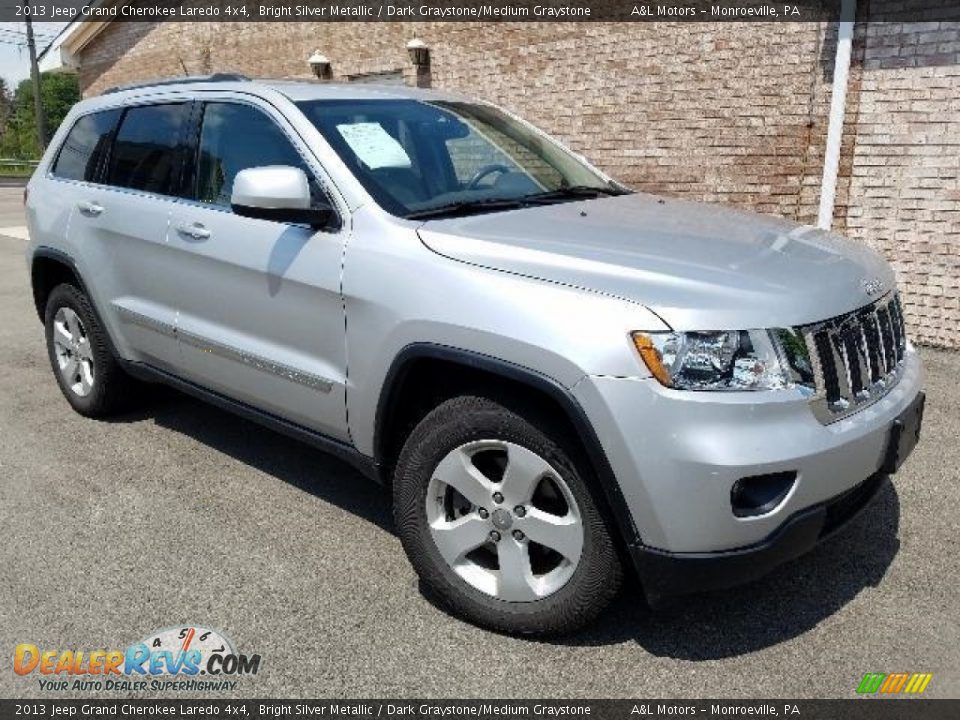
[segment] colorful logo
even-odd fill
[[[922,694],[932,679],[933,673],[910,673],[903,672],[890,674],[880,673],[866,673],[855,691],[859,694],[874,694],[878,693],[885,694]]]
[[[259,654],[246,655],[236,652],[232,643],[220,632],[199,625],[169,628],[153,633],[124,649],[42,649],[35,643],[22,643],[15,646],[13,670],[19,676],[37,675],[42,689],[67,690],[69,684],[56,678],[69,677],[74,680],[72,688],[77,690],[100,689],[106,684],[106,689],[129,690],[146,689],[146,682],[120,680],[116,677],[149,680],[156,678],[210,676],[211,680],[225,676],[256,675],[262,658]],[[196,683],[184,689],[197,689],[202,687]]]

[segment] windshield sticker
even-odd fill
[[[373,122],[358,123],[337,125],[337,130],[360,160],[364,162],[370,169],[374,169],[390,167],[395,168],[411,168],[411,161],[401,144],[388,133],[379,123]]]

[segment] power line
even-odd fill
[[[16,44],[21,44],[26,45],[27,41],[26,37],[17,36],[13,36],[0,34],[0,39]],[[53,42],[53,39],[50,39],[37,37],[36,39],[38,43],[44,46]]]
[[[24,48],[28,47],[28,42],[24,39],[16,39],[0,35],[0,44]],[[44,49],[51,44],[47,41],[42,41],[38,43]]]
[[[26,34],[25,27],[20,27],[26,23],[20,22],[8,22],[6,23],[0,23],[0,30],[11,32],[15,32],[23,34]],[[36,34],[41,34],[48,35],[52,33],[56,33],[58,31],[39,30],[34,27]]]
[[[23,35],[27,35],[26,31],[17,27],[0,26],[0,31],[8,33],[13,33]],[[51,32],[45,31],[36,31],[34,34],[37,36],[53,36],[56,34]]]
[[[12,43],[21,43],[26,45],[27,39],[25,36],[4,34],[4,31],[0,30],[0,39],[6,40]],[[52,42],[54,38],[47,38],[36,36],[38,41],[42,44]]]
[[[12,38],[15,37],[19,39],[21,38],[26,42],[27,36],[26,31],[16,28],[4,27],[0,26],[0,33]],[[42,32],[34,32],[34,37],[43,42],[49,42],[57,37],[57,33],[49,33],[44,31]]]

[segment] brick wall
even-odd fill
[[[509,108],[560,138],[614,176],[642,190],[731,204],[812,224],[816,217],[832,77],[836,26],[824,23],[675,24],[527,23],[375,23],[165,24],[115,23],[82,52],[81,85],[88,94],[137,79],[230,70],[261,77],[310,76],[305,59],[317,48],[331,59],[335,80],[365,73],[401,70],[412,84],[414,75],[403,45],[414,36],[431,45],[433,86],[480,96]],[[858,26],[834,225],[882,250],[899,271],[914,335],[925,342],[960,348],[958,190],[957,182],[960,80],[956,27],[907,26],[890,33],[889,24]]]
[[[821,66],[824,26],[816,24],[758,24],[440,23],[224,24],[115,24],[82,52],[81,84],[87,94],[146,77],[233,70],[256,76],[282,77],[309,74],[305,60],[317,47],[331,59],[335,80],[362,73],[399,69],[414,77],[403,45],[414,35],[432,46],[432,85],[484,97],[518,113],[557,136],[616,177],[640,189],[730,203],[807,222],[815,220],[829,90]]]
[[[845,209],[847,232],[883,252],[896,269],[906,302],[905,308],[911,336],[924,343],[960,349],[960,133],[960,23],[877,23],[858,26],[857,46],[859,91],[850,161],[849,206]]]

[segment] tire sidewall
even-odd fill
[[[619,583],[619,564],[602,516],[584,479],[584,472],[556,442],[519,415],[487,399],[470,397],[448,401],[431,413],[411,434],[399,459],[394,483],[395,517],[401,540],[418,574],[445,604],[481,624],[510,632],[549,633],[568,629],[587,621],[597,614],[617,590]],[[528,602],[509,602],[492,597],[473,587],[454,572],[440,554],[429,531],[426,510],[426,497],[429,483],[435,468],[450,451],[467,443],[484,439],[495,439],[517,444],[540,455],[559,473],[576,500],[583,524],[584,543],[577,569],[564,586],[546,598]]]
[[[85,296],[72,285],[62,284],[53,289],[49,295],[45,311],[45,333],[48,357],[58,385],[69,403],[78,412],[85,415],[94,414],[104,405],[110,371],[114,362],[112,355],[106,343],[104,334]],[[94,365],[94,381],[92,391],[87,396],[79,396],[67,385],[60,371],[56,356],[53,339],[55,315],[62,308],[69,308],[79,316],[90,344]]]

